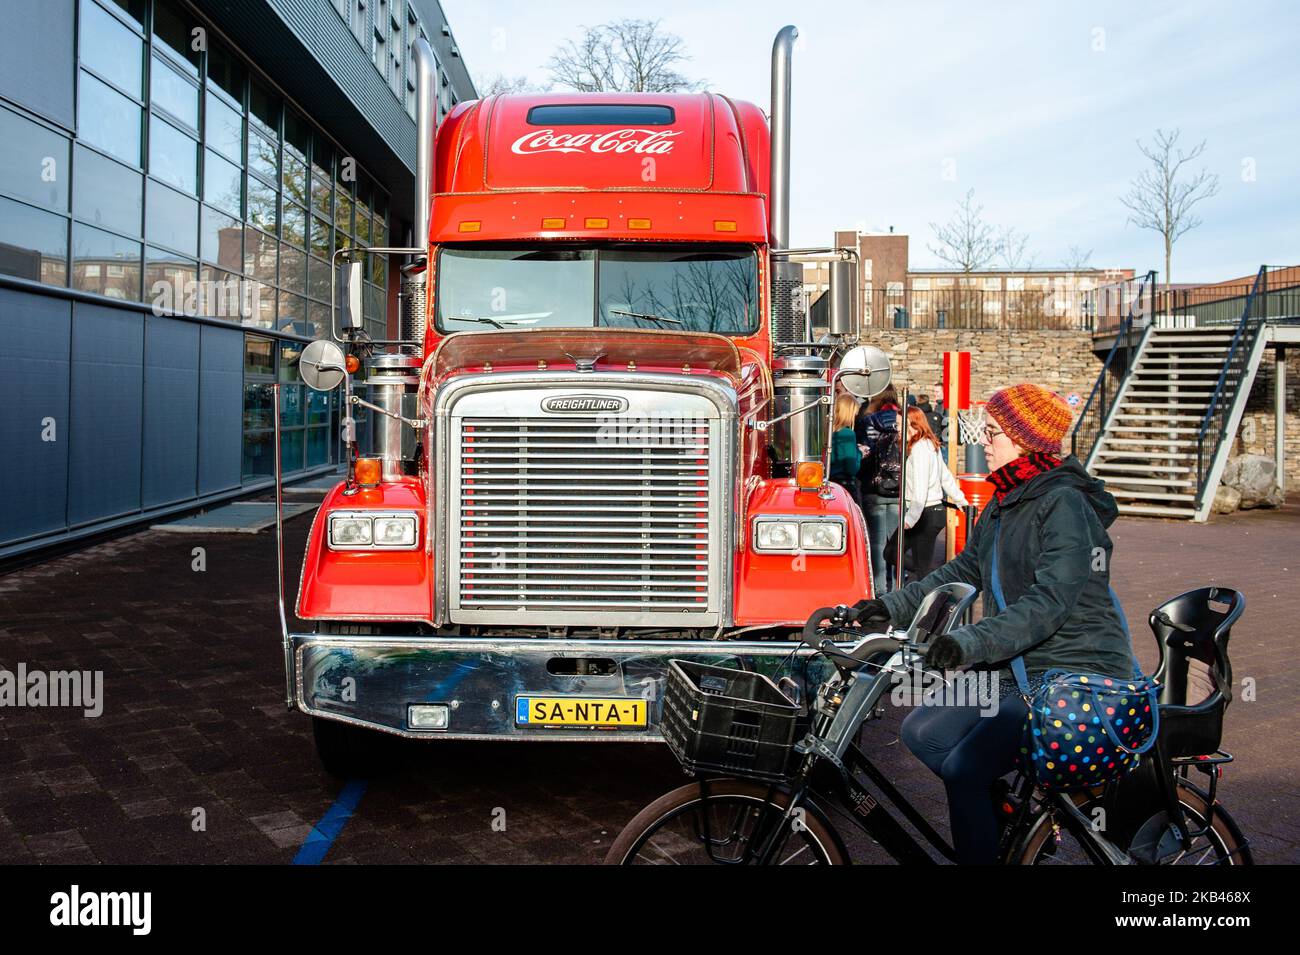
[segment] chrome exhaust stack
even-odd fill
[[[435,121],[436,59],[427,41],[421,38],[412,45],[416,76],[417,160],[415,175],[411,246],[426,250],[425,257],[416,259],[402,269],[399,322],[399,339],[423,345],[426,327],[427,305],[427,252],[429,237],[431,198],[434,156],[433,143],[436,125]]]

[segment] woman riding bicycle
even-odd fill
[[[1032,384],[1018,384],[994,393],[985,408],[989,420],[982,439],[996,490],[961,554],[926,577],[878,599],[859,601],[850,617],[868,629],[910,622],[924,596],[942,584],[960,580],[984,590],[983,619],[934,640],[927,654],[928,665],[941,670],[971,667],[996,671],[1000,700],[996,713],[986,717],[981,706],[919,706],[902,721],[901,736],[908,748],[944,781],[948,797],[953,843],[961,864],[993,864],[998,856],[998,822],[995,783],[1013,769],[1022,741],[1027,708],[1008,667],[1011,660],[1023,654],[1032,693],[1046,671],[1056,668],[1130,678],[1135,666],[1127,627],[1110,587],[1111,540],[1105,530],[1118,516],[1115,501],[1074,457],[1059,454],[1073,417],[1068,403],[1057,394]],[[995,545],[997,577],[1006,606],[1000,611],[993,591]]]

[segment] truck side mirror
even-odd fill
[[[363,279],[363,262],[359,259],[348,263],[346,274],[347,323],[349,328],[358,329],[363,328],[363,312],[362,296],[364,284]]]
[[[319,391],[329,391],[336,387],[343,381],[346,371],[345,355],[341,347],[331,340],[318,339],[309,343],[303,350],[299,359],[298,366],[300,377],[311,389]]]
[[[840,361],[838,373],[838,379],[849,393],[859,398],[869,399],[883,391],[891,381],[891,364],[887,354],[879,347],[859,345],[846,352]]]
[[[831,261],[829,268],[829,334],[835,336],[857,338],[859,333],[857,310],[858,291],[857,287],[858,275],[857,263],[850,259]]]

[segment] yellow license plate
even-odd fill
[[[606,728],[629,727],[645,728],[649,719],[647,701],[640,699],[531,696],[519,696],[516,700],[516,724],[522,726],[593,727]]]

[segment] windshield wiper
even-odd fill
[[[507,325],[524,324],[530,321],[536,321],[536,319],[495,319],[484,317],[451,316],[446,319],[453,322],[466,322],[488,324],[499,329],[505,329]]]
[[[680,326],[683,324],[680,320],[668,317],[645,313],[639,313],[624,309],[611,308],[606,310],[611,314],[616,314],[638,319],[661,322]]]

